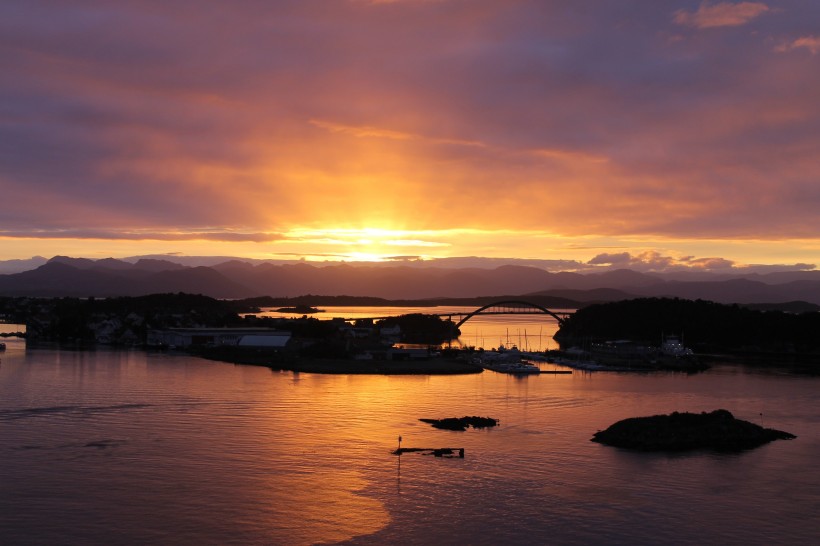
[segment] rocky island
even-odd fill
[[[465,431],[470,427],[477,429],[493,427],[498,425],[499,420],[488,417],[467,416],[459,418],[429,419],[418,419],[423,422],[431,424],[434,428],[458,431]]]
[[[695,413],[682,413],[674,412],[668,415],[658,415],[625,419],[615,423],[605,430],[594,433],[592,441],[612,446],[644,451],[684,451],[700,449],[711,449],[716,451],[733,452],[754,448],[777,439],[793,439],[797,437],[787,432],[762,427],[753,423],[735,418],[730,412],[724,409],[719,409],[711,412]]]
[[[277,312],[288,313],[311,314],[325,312],[324,310],[314,307],[307,305],[295,305],[297,306],[285,307],[281,307],[276,309]]]

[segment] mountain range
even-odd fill
[[[232,259],[210,266],[188,266],[169,259],[141,258],[133,262],[109,258],[98,260],[57,256],[34,268],[20,273],[0,274],[0,296],[62,297],[110,297],[182,292],[202,294],[221,299],[239,299],[259,296],[292,297],[309,294],[326,295],[370,296],[396,300],[534,295],[567,298],[581,303],[623,300],[639,297],[674,297],[740,304],[777,304],[800,301],[812,304],[806,310],[820,307],[820,271],[796,271],[730,276],[724,275],[686,280],[687,276],[645,273],[622,269],[597,273],[549,272],[536,267],[508,265],[487,269],[473,267],[453,268],[397,264],[391,265],[285,263],[277,264]]]

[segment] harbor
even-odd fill
[[[90,350],[44,346],[26,348],[26,339],[9,338],[0,371],[3,464],[0,470],[0,526],[8,544],[154,544],[173,534],[183,544],[360,544],[449,543],[458,528],[461,542],[471,544],[527,544],[536,539],[559,544],[608,542],[620,544],[681,543],[756,544],[763,535],[783,544],[817,543],[816,509],[820,486],[814,478],[817,456],[818,377],[793,377],[718,363],[702,374],[578,373],[550,376],[491,373],[438,376],[349,375],[279,372],[259,366],[236,366],[181,353],[105,348]],[[777,442],[731,457],[698,453],[669,457],[627,452],[590,441],[594,433],[623,418],[681,411],[709,411],[724,407],[737,417],[797,435],[797,440]],[[477,415],[497,417],[502,425],[491,430],[439,431],[418,418]],[[404,437],[401,446],[453,450],[436,458],[432,451],[393,455],[398,433]]]

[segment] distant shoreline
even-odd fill
[[[301,358],[279,361],[274,361],[265,357],[254,358],[250,356],[233,358],[219,357],[214,355],[202,354],[200,356],[209,360],[227,362],[235,364],[261,366],[275,370],[310,373],[337,374],[404,375],[458,375],[479,373],[483,372],[483,368],[458,360],[438,357],[422,360],[391,361],[387,360],[360,360],[340,358]]]

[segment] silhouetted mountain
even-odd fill
[[[592,282],[596,281],[597,287],[622,288],[630,287],[629,288],[655,285],[664,281],[653,274],[642,273],[626,269],[619,269],[598,274],[592,274],[585,276]]]
[[[813,270],[809,271],[790,271],[774,272],[763,275],[759,275],[749,276],[753,279],[758,276],[762,283],[763,282],[770,284],[778,284],[797,281],[820,281],[820,270]]]
[[[118,271],[134,269],[134,265],[128,262],[123,261],[112,258],[104,258],[106,259],[101,259],[94,262],[92,268],[97,269],[120,270]]]
[[[58,260],[49,262],[34,270],[16,274],[0,276],[0,294],[12,296],[44,296],[48,297],[65,296],[85,297],[90,296],[108,296],[117,294],[130,295],[127,286],[123,286],[122,280],[118,280],[116,288],[110,292],[106,292],[104,287],[111,284],[111,277],[108,273],[78,268]]]
[[[773,303],[800,300],[815,303],[820,303],[820,281],[797,281],[777,285],[742,279],[734,279],[725,281],[713,282],[670,282],[638,289],[637,293],[642,296],[659,297],[675,297],[692,300],[700,299],[722,303]]]
[[[181,292],[207,295],[211,297],[222,299],[233,299],[244,298],[258,295],[258,293],[227,278],[223,275],[211,268],[203,267],[195,267],[178,270],[168,270],[159,272],[146,277],[142,284],[141,294],[173,292]]]
[[[110,296],[176,292],[198,293],[219,298],[243,298],[259,296],[290,298],[306,294],[361,296],[410,300],[441,298],[472,298],[505,294],[527,294],[589,302],[613,301],[638,297],[674,297],[694,300],[701,299],[720,303],[763,304],[798,301],[820,304],[820,275],[775,274],[715,281],[692,281],[666,280],[657,275],[621,270],[586,275],[572,272],[551,273],[535,267],[506,265],[494,269],[425,267],[402,265],[379,266],[297,263],[276,265],[268,263],[254,264],[233,259],[210,267],[188,267],[168,260],[142,259],[134,263],[115,259],[91,260],[56,256],[40,268],[20,273],[0,275],[0,295],[69,296]]]
[[[164,270],[157,272],[137,268],[129,263],[127,269],[118,264],[111,268],[112,262],[106,262],[101,266],[90,266],[85,260],[55,259],[34,270],[8,275],[0,275],[0,294],[10,296],[42,296],[55,297],[59,296],[92,297],[133,296],[157,293],[182,292],[207,295],[218,298],[241,298],[253,296],[257,293],[225,277],[213,269],[204,267]]]
[[[12,274],[32,270],[47,263],[47,259],[41,256],[36,256],[29,259],[0,260],[0,274]]]
[[[89,269],[93,267],[97,261],[85,258],[75,258],[58,255],[50,259],[47,263],[58,263],[67,265],[79,269]]]
[[[595,289],[584,290],[566,289],[553,289],[526,295],[527,299],[535,297],[543,297],[562,298],[578,302],[587,303],[610,302],[636,298],[635,294],[616,289],[606,288],[599,288]]]
[[[139,260],[134,264],[134,268],[145,271],[156,272],[171,270],[176,270],[185,269],[185,266],[167,260],[149,259],[145,258]]]

